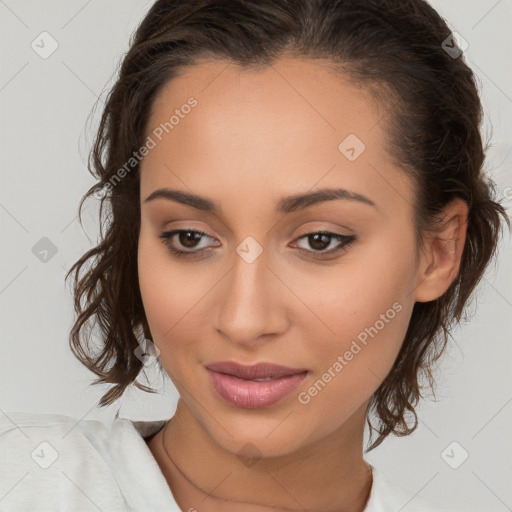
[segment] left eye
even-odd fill
[[[303,249],[299,248],[299,252],[315,258],[321,258],[341,251],[356,241],[355,235],[344,235],[324,231],[305,234],[296,240],[307,239],[308,243],[314,250]],[[205,233],[201,231],[189,229],[182,229],[162,233],[159,237],[171,252],[178,257],[198,255],[204,251],[210,251],[212,247],[197,248],[197,242],[205,237],[213,239]],[[173,241],[176,237],[180,246],[190,250],[182,250],[176,247]],[[333,242],[337,242],[337,247],[326,251],[325,249],[330,246]]]
[[[298,249],[300,253],[312,253],[311,256],[317,258],[340,252],[357,240],[354,235],[345,235],[323,231],[319,232],[309,233],[298,238],[297,241],[305,238],[310,246],[314,248],[314,251]],[[324,250],[333,242],[337,242],[334,249]]]

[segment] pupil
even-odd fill
[[[329,239],[330,237],[329,235],[321,234],[313,234],[315,235],[310,235],[310,246],[316,249],[323,249],[330,244],[326,243],[321,241],[319,246],[318,243],[318,238],[321,237]],[[311,239],[313,239],[313,243],[311,243]]]
[[[187,232],[182,232],[180,235],[180,242],[183,246],[188,247],[194,247],[194,242],[201,236],[199,233],[195,233],[190,231],[185,231]]]

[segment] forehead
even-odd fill
[[[153,102],[148,129],[168,117],[169,108],[179,108],[192,96],[197,98],[200,108],[195,109],[194,116],[198,124],[208,121],[224,127],[237,118],[237,126],[250,124],[253,129],[259,125],[263,128],[286,124],[286,133],[292,133],[296,129],[312,133],[315,128],[323,132],[335,132],[341,137],[348,129],[362,138],[375,128],[385,110],[385,106],[378,104],[362,86],[350,81],[347,76],[338,71],[334,71],[332,63],[318,59],[283,58],[268,66],[241,67],[228,60],[202,61],[181,69],[178,76],[169,81],[161,90]],[[372,135],[378,137],[378,128]],[[300,121],[297,126],[293,121]],[[183,124],[190,125],[193,121]]]
[[[155,187],[180,184],[180,177],[198,194],[221,196],[225,187],[238,188],[242,193],[272,188],[278,182],[282,191],[288,193],[303,192],[315,186],[343,186],[374,197],[407,195],[408,184],[401,172],[393,167],[386,152],[382,119],[385,113],[385,106],[378,104],[366,90],[358,86],[320,60],[280,59],[266,68],[242,68],[229,61],[222,60],[201,62],[181,70],[180,75],[169,81],[154,100],[145,136],[151,136],[155,129],[168,123],[174,113],[174,122],[162,135],[162,139],[144,159],[142,165],[141,194],[150,193]],[[192,108],[183,108],[191,97],[198,103]],[[355,148],[356,160],[350,152],[351,148]],[[390,180],[399,182],[390,187]]]

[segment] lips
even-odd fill
[[[212,388],[223,401],[238,408],[247,409],[259,409],[273,405],[280,401],[302,384],[309,372],[305,369],[286,367],[270,363],[259,363],[248,366],[238,364],[233,362],[226,361],[205,365]]]
[[[302,368],[291,368],[278,365],[271,363],[258,363],[248,366],[228,361],[218,362],[205,365],[207,369],[217,372],[237,377],[241,379],[254,380],[272,380],[307,372],[309,370]]]

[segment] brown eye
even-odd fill
[[[324,258],[344,250],[356,241],[356,237],[353,235],[344,235],[328,232],[314,232],[302,236],[297,240],[306,239],[308,244],[312,249],[299,249],[299,253],[318,258]],[[337,242],[334,249],[326,250],[333,242]]]
[[[310,249],[305,249],[299,248],[299,253],[311,257],[319,259],[327,258],[344,250],[356,241],[356,237],[353,235],[348,236],[329,232],[314,232],[301,236],[298,240],[306,239]],[[173,255],[180,257],[190,257],[197,256],[207,251],[211,251],[212,247],[206,247],[198,248],[198,244],[204,237],[213,239],[202,231],[191,229],[181,229],[162,233],[159,237]],[[325,250],[334,243],[334,249]]]
[[[187,248],[195,248],[197,241],[201,239],[202,235],[200,233],[191,231],[179,231],[177,235],[178,242],[183,246]]]
[[[193,229],[181,229],[162,233],[159,237],[169,250],[176,256],[193,256],[211,249],[210,247],[196,249],[199,241],[200,242],[204,237],[211,238],[204,232]],[[189,250],[180,250],[183,248]],[[176,248],[176,241],[178,246]]]

